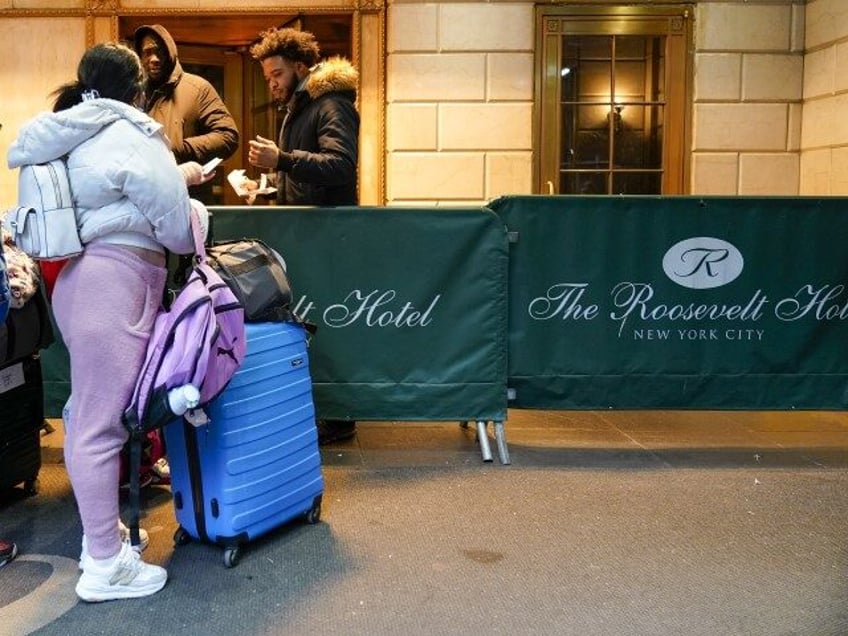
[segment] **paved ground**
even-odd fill
[[[0,571],[0,634],[23,634],[406,634],[658,634],[842,636],[848,633],[848,416],[842,413],[754,412],[551,412],[511,411],[506,427],[512,465],[482,462],[472,429],[461,429],[454,423],[363,423],[355,440],[323,449],[325,497],[322,521],[316,525],[293,523],[248,545],[238,566],[225,569],[219,547],[194,543],[176,548],[171,539],[176,528],[168,488],[146,489],[144,525],[152,537],[146,558],[167,567],[171,578],[163,591],[147,599],[91,605],[77,602],[73,593],[81,530],[61,458],[61,430],[44,437],[41,494],[29,499],[16,492],[0,499],[0,534],[17,539],[22,555]]]

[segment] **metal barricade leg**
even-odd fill
[[[493,460],[491,448],[489,442],[486,426],[488,422],[481,420],[477,420],[477,438],[480,446],[483,462],[492,462]]]
[[[511,464],[505,433],[504,421],[496,421],[493,423],[496,442],[500,460],[502,464],[507,465]]]

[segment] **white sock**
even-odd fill
[[[115,562],[120,553],[120,552],[110,557],[102,559],[96,559],[91,557],[97,567],[100,568],[107,569],[111,567]]]

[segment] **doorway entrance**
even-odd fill
[[[537,191],[546,194],[681,194],[686,192],[688,119],[690,68],[691,13],[685,8],[604,7],[600,8],[544,7],[537,9],[537,67],[539,74],[537,130],[538,136]]]
[[[218,168],[213,187],[213,205],[239,205],[245,203],[228,185],[226,177],[233,169],[244,169],[247,174],[258,178],[258,171],[247,164],[248,141],[258,135],[276,140],[281,122],[281,116],[274,102],[270,99],[260,66],[250,57],[249,48],[263,30],[272,27],[294,27],[313,32],[319,42],[323,58],[338,54],[352,60],[352,13],[340,13],[309,15],[300,14],[200,15],[161,15],[152,13],[145,15],[120,16],[118,23],[119,39],[132,45],[132,35],[138,27],[147,24],[160,24],[168,30],[177,44],[179,58],[184,70],[204,77],[215,87],[235,119],[240,135],[239,149]]]

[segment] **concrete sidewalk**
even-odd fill
[[[146,599],[91,605],[76,601],[73,591],[81,530],[61,458],[61,430],[44,437],[41,494],[31,498],[9,493],[0,502],[0,531],[20,543],[21,556],[0,571],[0,632],[7,634],[431,634],[738,634],[834,636],[848,634],[848,415],[828,412],[574,412],[510,411],[506,429],[512,464],[482,463],[472,429],[462,429],[455,423],[360,423],[357,439],[323,449],[325,497],[321,524],[292,523],[245,546],[239,565],[225,569],[220,547],[195,543],[175,548],[172,537],[176,527],[168,488],[146,488],[144,525],[152,536],[146,558],[169,568],[170,580],[164,591]]]

